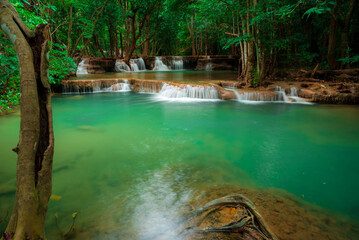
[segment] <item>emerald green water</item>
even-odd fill
[[[54,213],[58,212],[61,227],[66,228],[71,222],[71,214],[75,211],[81,211],[76,223],[79,232],[87,232],[88,239],[104,239],[102,234],[106,231],[106,239],[115,239],[118,235],[125,236],[132,230],[136,230],[136,237],[127,239],[143,238],[174,224],[167,216],[180,214],[181,209],[202,184],[216,185],[225,183],[249,186],[271,187],[284,189],[311,203],[330,209],[355,219],[359,219],[359,176],[359,106],[302,105],[286,104],[242,104],[234,101],[196,102],[157,101],[153,94],[137,94],[131,93],[103,93],[78,96],[53,96],[53,105],[55,136],[55,147],[53,185],[53,194],[61,196],[61,200],[50,200],[46,229],[49,239],[56,239]],[[19,127],[19,115],[0,116],[0,185],[15,178],[16,156],[11,150],[17,144]],[[0,218],[13,208],[14,193],[0,195]],[[0,223],[0,231],[4,229],[6,223]]]

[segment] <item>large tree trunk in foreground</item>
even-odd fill
[[[0,26],[12,42],[19,59],[20,71],[21,93],[21,120],[19,142],[14,151],[18,153],[16,182],[17,180],[15,204],[10,220],[3,236],[3,239],[14,239],[18,240],[27,239],[45,239],[44,230],[45,219],[52,186],[52,165],[54,144],[52,118],[50,87],[48,75],[48,68],[49,64],[48,59],[49,50],[48,45],[49,29],[49,25],[40,25],[33,31],[28,28],[22,21],[19,15],[8,0],[0,0]]]

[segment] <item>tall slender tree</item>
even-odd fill
[[[41,24],[34,30],[30,30],[22,20],[16,10],[8,0],[0,0],[0,26],[13,44],[19,60],[20,69],[21,97],[21,118],[19,142],[17,147],[13,149],[18,155],[16,180],[17,184],[16,188],[15,205],[10,220],[2,238],[19,240],[26,239],[45,239],[44,227],[49,198],[50,198],[52,187],[52,168],[54,145],[52,113],[51,102],[51,92],[48,74],[49,62],[49,25],[45,24]]]

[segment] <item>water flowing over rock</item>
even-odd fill
[[[130,85],[128,81],[129,80],[124,80],[124,82],[118,83],[111,85],[111,87],[105,89],[106,92],[126,92],[131,91]]]
[[[145,71],[146,69],[145,63],[143,59],[141,58],[137,58],[139,59],[132,59],[130,60],[130,64],[131,68],[122,60],[117,60],[115,66],[115,71],[118,72],[134,72]]]
[[[88,74],[87,68],[88,64],[86,64],[86,59],[84,59],[79,63],[76,74],[79,75]]]
[[[130,67],[123,61],[121,60],[117,60],[115,66],[115,71],[118,72],[128,72],[130,71]]]
[[[302,103],[306,103],[300,98],[298,96],[296,88],[294,87],[291,88],[291,96],[288,97],[286,93],[285,89],[280,86],[276,86],[273,93],[273,91],[239,91],[233,90],[239,102],[285,102],[289,103],[291,102]]]
[[[217,89],[215,87],[211,86],[206,87],[202,86],[193,86],[189,85],[181,86],[170,85],[166,83],[165,83],[162,88],[158,95],[159,98],[170,99],[174,98],[178,98],[185,99],[183,98],[198,99],[219,99],[219,93]]]
[[[136,61],[132,59],[130,60],[131,70],[133,72],[138,72],[139,70],[139,68],[136,62],[134,62]]]
[[[135,85],[136,92],[145,93],[158,93],[161,89],[163,85],[163,82],[156,81],[152,80],[154,81],[136,81],[135,83],[136,87]]]
[[[174,57],[173,62],[172,60],[173,70],[182,70],[184,69],[184,65],[183,58],[181,57]]]
[[[154,66],[153,71],[169,71],[168,65],[167,67],[164,63],[163,63],[161,58],[160,57],[156,57],[155,62],[155,68]]]
[[[207,63],[205,69],[207,71],[212,71],[213,67],[212,63]]]
[[[111,92],[126,92],[131,91],[130,84],[127,80],[116,80],[106,81],[88,80],[84,80],[82,81],[66,81],[62,82],[62,93],[65,94],[86,94],[90,93]]]
[[[139,57],[141,58],[136,59],[135,62],[137,64],[139,71],[144,71],[146,70],[146,66],[144,61],[143,58]]]
[[[282,96],[272,92],[242,92],[234,91],[238,100],[238,101],[243,102],[269,102],[280,101],[281,97],[279,96]]]
[[[278,94],[278,101],[281,101],[288,102],[288,98],[286,94],[285,89],[279,86],[276,86],[275,88],[275,92],[279,93]]]
[[[298,95],[296,87],[292,87],[291,90],[291,97],[298,97]]]

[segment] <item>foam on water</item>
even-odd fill
[[[131,71],[129,66],[123,61],[121,60],[117,60],[115,66],[115,71],[118,72],[127,72]]]
[[[130,85],[127,79],[125,80],[124,81],[124,82],[114,84],[110,87],[105,89],[104,91],[107,92],[127,92],[131,91],[130,86]]]
[[[85,63],[85,59],[84,59],[79,63],[76,73],[76,75],[81,75],[88,74],[87,67],[86,69],[87,64]]]
[[[172,62],[173,68],[173,70],[178,70],[176,71],[182,70],[184,69],[184,65],[183,58],[181,57],[178,57],[174,58]]]
[[[219,100],[219,95],[218,91],[215,87],[211,86],[206,87],[200,86],[190,86],[192,85],[178,86],[170,85],[165,83],[162,88],[160,92],[158,93],[157,98],[161,99],[170,100],[192,101],[194,100],[198,101],[199,100]]]
[[[155,60],[155,68],[154,66],[153,71],[169,71],[170,69],[163,63],[161,58],[160,57],[156,57]]]

